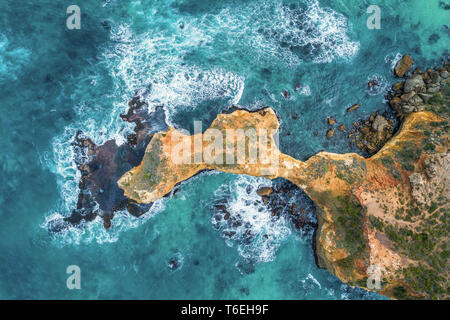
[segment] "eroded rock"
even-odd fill
[[[418,67],[406,81],[397,83],[392,86],[392,90],[387,97],[390,105],[400,119],[402,119],[410,113],[421,111],[425,109],[425,104],[429,103],[433,96],[441,91],[443,86],[447,83],[448,79],[440,76],[440,74],[446,75],[446,71],[448,74],[448,63],[446,62],[443,67],[433,70],[429,68],[422,74],[420,69]]]
[[[404,55],[400,61],[398,61],[394,69],[394,72],[397,77],[404,77],[409,71],[414,63],[414,61],[410,55],[406,54],[407,55]]]
[[[62,223],[51,223],[50,228],[52,232],[63,232],[65,223],[77,226],[84,221],[89,222],[100,216],[104,221],[104,227],[108,230],[112,225],[112,219],[115,212],[127,209],[130,214],[139,216],[150,210],[151,204],[139,204],[133,200],[125,197],[117,182],[122,175],[133,167],[139,165],[143,158],[147,145],[151,139],[153,132],[167,129],[163,109],[158,109],[155,113],[149,114],[147,110],[147,106],[138,96],[130,101],[127,114],[121,116],[124,121],[135,123],[134,133],[127,136],[127,143],[118,146],[115,140],[108,140],[102,145],[97,145],[80,131],[76,133],[72,146],[76,155],[74,160],[81,175],[79,186],[80,190],[76,207],[68,217],[64,218]],[[56,228],[51,226],[59,226]]]
[[[356,123],[356,129],[354,129],[350,132],[349,136],[351,143],[355,144],[360,150],[366,152],[370,155],[376,152],[392,137],[394,129],[394,120],[385,117],[376,113],[372,113],[367,119]]]
[[[422,77],[420,74],[415,74],[405,81],[404,87],[403,90],[405,93],[409,93],[413,91],[417,93],[426,91],[426,87]]]

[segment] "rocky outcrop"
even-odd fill
[[[273,192],[274,190],[270,187],[262,187],[257,190],[257,194],[262,197],[266,196],[270,196]]]
[[[353,153],[343,154],[320,152],[304,162],[281,153],[274,138],[280,125],[274,110],[268,107],[254,112],[235,108],[228,113],[218,115],[207,131],[191,135],[173,128],[155,125],[151,117],[159,117],[157,112],[151,115],[146,112],[146,105],[138,97],[132,100],[127,114],[122,116],[122,120],[136,123],[135,132],[127,137],[127,143],[118,146],[112,139],[99,147],[80,132],[75,138],[73,146],[77,154],[76,163],[81,173],[79,201],[71,216],[51,226],[53,231],[60,231],[65,224],[77,225],[101,215],[106,228],[110,227],[114,212],[127,208],[129,212],[137,216],[146,211],[153,202],[171,193],[180,183],[205,170],[215,170],[232,173],[266,177],[270,179],[282,178],[299,187],[314,201],[317,207],[317,224],[315,247],[318,265],[327,269],[345,283],[375,291],[396,299],[417,298],[448,299],[448,238],[449,156],[448,63],[443,68],[422,72],[418,70],[408,79],[393,86],[390,103],[399,116],[404,120],[398,133],[391,138],[393,125],[388,117],[374,113],[357,127],[359,138],[368,142],[366,151],[372,155],[369,159]],[[285,193],[284,188],[258,189],[262,202],[272,207],[273,216],[284,214],[287,204],[279,195]],[[288,216],[297,228],[316,227],[315,223],[289,204]],[[224,204],[215,204],[221,219],[233,224],[241,223],[238,216],[232,216]],[[168,267],[174,270],[180,265],[181,259],[169,258]],[[348,111],[355,110],[360,105],[353,105]]]
[[[370,155],[374,154],[383,147],[386,142],[392,137],[394,130],[394,120],[386,116],[381,115],[377,112],[370,115],[368,119],[354,123],[355,128],[351,130],[348,136],[351,143],[357,146],[362,151]]]
[[[398,61],[394,69],[394,72],[397,77],[404,77],[409,71],[414,63],[414,61],[411,57],[410,55],[406,54]]]
[[[125,209],[134,216],[139,216],[148,211],[152,204],[140,204],[124,196],[123,191],[117,186],[117,181],[122,175],[133,167],[139,165],[143,158],[145,150],[153,132],[167,129],[162,108],[151,114],[147,113],[147,105],[136,96],[130,102],[127,114],[121,115],[123,121],[135,123],[134,133],[128,135],[127,142],[119,146],[115,140],[109,140],[101,145],[97,145],[79,130],[75,136],[72,145],[75,155],[74,160],[81,174],[77,206],[68,217],[52,221],[48,224],[51,232],[60,232],[71,226],[78,226],[83,222],[89,222],[100,216],[103,220],[105,228],[111,227],[111,221],[115,212]]]
[[[232,173],[266,177],[272,179],[280,177],[289,180],[304,190],[317,205],[318,226],[316,240],[316,251],[319,265],[326,268],[345,283],[377,291],[390,297],[399,298],[417,297],[428,298],[447,298],[446,246],[448,227],[444,221],[448,210],[447,185],[443,195],[439,188],[435,186],[435,192],[440,200],[425,213],[413,202],[410,175],[425,173],[424,162],[435,163],[434,154],[448,154],[448,121],[427,111],[410,114],[405,120],[400,131],[378,153],[367,159],[355,154],[337,154],[322,152],[303,162],[282,153],[276,148],[272,134],[268,139],[268,145],[258,146],[258,154],[263,154],[270,161],[253,163],[247,161],[229,164],[210,160],[224,159],[226,155],[240,153],[234,148],[246,139],[245,135],[237,138],[231,149],[211,150],[212,136],[219,137],[218,133],[225,134],[227,129],[269,128],[274,135],[279,125],[276,115],[270,107],[256,112],[237,110],[229,114],[220,114],[206,132],[190,136],[182,133],[173,128],[155,134],[148,146],[142,163],[128,172],[118,181],[126,196],[139,203],[151,203],[168,193],[180,182],[188,179],[200,171],[210,169]],[[371,125],[376,130],[384,130],[387,126],[383,119],[375,117]],[[173,151],[181,145],[188,146],[182,162],[176,159],[181,150]],[[250,154],[253,143],[246,143],[240,154]],[[379,279],[379,287],[374,288],[369,281],[375,274]],[[200,149],[192,148],[194,141],[204,141]],[[199,156],[206,151],[210,155],[208,162]],[[437,220],[437,225],[430,229],[431,222],[427,219]],[[231,142],[225,137],[224,146]],[[193,161],[197,155],[198,162]],[[427,281],[423,280],[426,273]]]
[[[416,69],[412,75],[405,81],[396,83],[392,88],[392,90],[388,96],[389,104],[401,119],[410,113],[424,110],[426,105],[434,95],[440,92],[444,86],[448,85],[449,82],[448,73],[450,69],[450,65],[447,61],[443,67],[433,70],[428,68],[423,74],[420,69]]]

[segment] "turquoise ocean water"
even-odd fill
[[[382,299],[379,295],[348,287],[326,271],[316,268],[311,245],[311,234],[295,231],[284,218],[273,222],[268,211],[253,204],[255,192],[246,193],[247,187],[271,184],[265,179],[219,173],[202,174],[185,183],[174,197],[160,200],[142,218],[134,218],[124,212],[115,216],[110,230],[104,230],[100,221],[57,234],[49,233],[46,226],[51,219],[70,214],[77,201],[79,174],[76,169],[70,144],[76,129],[82,129],[98,144],[115,137],[120,143],[132,128],[119,118],[136,90],[147,88],[150,109],[163,104],[169,124],[191,130],[194,120],[203,120],[206,126],[220,112],[233,104],[255,108],[266,105],[273,106],[281,120],[280,143],[282,151],[300,159],[305,159],[321,150],[336,152],[354,151],[340,131],[331,141],[325,138],[327,116],[333,116],[346,126],[376,110],[389,111],[383,97],[393,82],[392,68],[402,53],[410,53],[420,66],[435,66],[449,54],[449,2],[434,0],[359,0],[237,1],[233,0],[123,1],[0,0],[0,148],[0,299],[80,298],[193,299]],[[232,239],[225,239],[212,222],[214,202],[227,198],[231,212],[240,212],[257,235],[250,243],[243,241],[239,233]],[[75,3],[81,8],[81,30],[67,30],[66,25],[66,7]],[[381,30],[367,30],[367,7],[373,3],[381,8]],[[66,269],[70,264],[81,267],[81,290],[68,290]],[[314,213],[314,209],[307,197],[299,197],[299,204]],[[381,86],[374,91],[368,91],[368,79],[377,79]],[[168,268],[168,261],[175,258],[181,265],[176,271]],[[357,111],[347,114],[345,109],[356,102],[362,105]],[[285,89],[291,91],[290,99],[284,99],[280,93]],[[302,84],[301,90],[294,91],[298,83]],[[270,242],[264,238],[263,234],[270,234]]]

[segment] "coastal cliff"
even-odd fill
[[[280,123],[273,109],[267,108],[254,112],[239,110],[226,114],[220,114],[206,131],[191,135],[171,127],[166,131],[155,133],[147,147],[141,164],[127,172],[117,181],[126,197],[140,204],[149,204],[170,193],[175,186],[204,170],[216,170],[229,173],[262,176],[272,179],[280,177],[291,181],[304,190],[317,205],[318,227],[316,234],[316,253],[319,266],[326,268],[345,283],[376,291],[386,296],[399,299],[418,298],[447,299],[449,295],[448,288],[448,214],[450,154],[448,148],[449,135],[448,112],[448,83],[445,89],[421,111],[405,115],[399,132],[392,138],[373,157],[365,158],[357,154],[338,154],[321,152],[304,162],[295,159],[278,151],[275,137]],[[255,161],[250,161],[252,152],[260,157]],[[256,131],[256,137],[244,134]],[[230,138],[229,131],[239,132]],[[245,155],[244,159],[238,159],[239,155]]]

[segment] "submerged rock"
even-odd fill
[[[169,258],[167,262],[167,266],[170,270],[174,271],[179,269],[182,267],[184,258],[183,257],[181,254],[182,253],[176,253],[175,255]]]
[[[281,92],[283,98],[288,99],[290,98],[290,92],[287,90],[283,90],[282,93]]]

